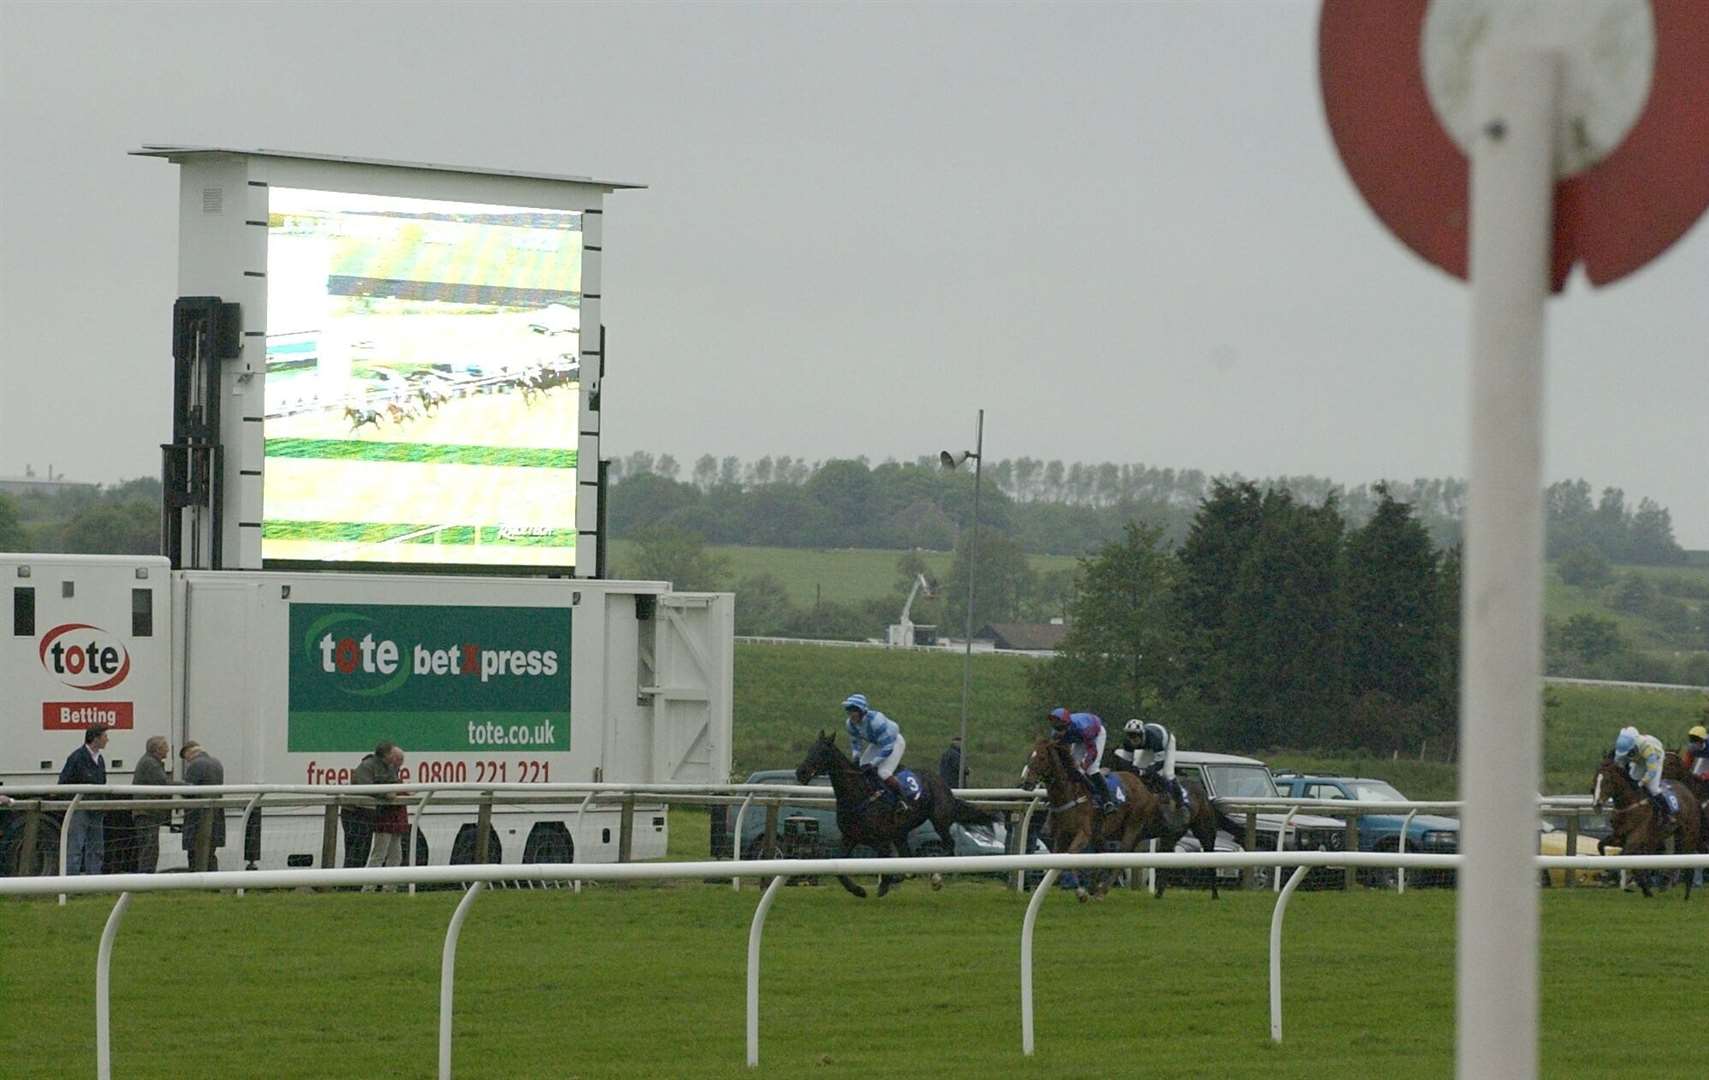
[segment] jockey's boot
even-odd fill
[[[1117,805],[1110,795],[1107,783],[1101,774],[1094,776],[1086,776],[1085,780],[1089,787],[1094,804],[1106,815],[1112,814],[1118,809]]]
[[[889,796],[897,806],[904,806],[906,802],[900,781],[893,775],[882,779],[888,791]]]
[[[1658,826],[1659,831],[1664,834],[1673,830],[1677,824],[1665,795],[1650,795],[1651,804],[1657,816]]]

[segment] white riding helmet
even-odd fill
[[[1134,718],[1126,721],[1123,729],[1126,734],[1137,735],[1143,733],[1145,726],[1144,721]]]

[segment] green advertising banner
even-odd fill
[[[411,751],[564,751],[570,748],[570,666],[571,608],[294,603],[290,611],[289,705],[287,748],[290,752],[369,752],[379,740],[391,739]]]

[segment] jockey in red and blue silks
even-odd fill
[[[1079,770],[1095,802],[1105,814],[1115,812],[1116,805],[1110,796],[1102,774],[1101,767],[1107,735],[1100,717],[1090,713],[1070,713],[1064,708],[1058,707],[1047,715],[1055,739],[1068,747],[1071,759]]]
[[[898,800],[902,799],[902,789],[894,774],[902,758],[906,744],[898,725],[879,711],[871,709],[864,694],[849,695],[843,702],[851,747],[851,757],[857,764],[880,780]]]

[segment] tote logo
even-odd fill
[[[102,629],[89,624],[69,623],[49,629],[42,638],[37,652],[43,667],[67,686],[84,691],[104,691],[120,685],[130,673],[131,659],[122,640]]]

